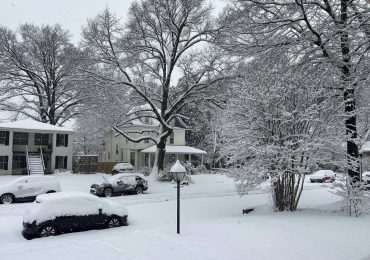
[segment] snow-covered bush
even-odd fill
[[[344,206],[343,210],[351,216],[357,217],[370,211],[370,192],[359,182],[356,183],[356,185],[350,185],[351,181],[349,177],[345,176],[344,180],[341,180],[334,183],[334,187],[335,189],[334,194],[341,196],[344,200]]]
[[[184,166],[186,169],[188,175],[192,175],[199,174],[207,173],[208,172],[205,166],[201,164],[195,167],[192,163],[187,162],[187,163],[184,164]]]
[[[293,66],[289,57],[283,55],[278,57],[268,57],[250,61],[243,69],[246,76],[234,85],[234,97],[228,102],[224,117],[223,130],[223,149],[223,155],[228,158],[230,165],[237,166],[231,174],[236,178],[239,193],[244,194],[269,177],[271,187],[274,210],[283,211],[287,210],[292,211],[297,209],[305,178],[304,171],[319,161],[325,161],[331,159],[331,145],[339,143],[332,140],[333,135],[326,135],[327,131],[333,122],[333,113],[335,101],[329,98],[329,90],[324,87],[331,78],[324,66],[310,66],[298,68]]]
[[[138,171],[141,173],[145,176],[149,176],[151,172],[151,167],[146,166],[142,168]]]

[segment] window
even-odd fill
[[[172,132],[172,135],[171,133],[169,142],[170,144],[174,144],[174,132]]]
[[[176,161],[176,157],[175,154],[169,154],[169,161],[170,163],[174,163]]]
[[[0,170],[8,170],[8,156],[0,156]]]
[[[144,163],[146,167],[150,167],[149,162],[150,164],[149,159],[149,154],[145,154],[144,161]]]
[[[7,145],[9,145],[9,131],[0,131],[0,144]]]
[[[26,156],[13,156],[13,169],[22,169],[27,168],[26,160]]]
[[[49,141],[49,135],[47,134],[35,133],[35,137],[34,144],[37,145],[48,145]]]
[[[14,132],[13,140],[13,144],[16,145],[28,145],[28,133],[26,133]]]
[[[68,134],[57,134],[56,145],[58,147],[62,146],[67,147],[68,147]]]
[[[144,136],[149,136],[149,132],[146,131],[144,132],[143,133]],[[149,139],[145,139],[144,142],[145,143],[149,143]]]
[[[55,169],[67,169],[67,163],[68,157],[66,156],[56,156],[55,159],[56,159],[55,162]]]
[[[130,152],[130,162],[132,166],[135,166],[135,162],[136,154],[135,152]]]
[[[119,147],[117,143],[116,145],[116,152],[117,156],[119,152]]]

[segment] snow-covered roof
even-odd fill
[[[171,154],[208,154],[204,151],[193,147],[188,146],[172,145],[167,145],[166,148],[166,153]],[[154,145],[147,148],[140,151],[140,152],[145,153],[155,153],[157,148],[156,145]]]
[[[148,104],[146,104],[137,106],[131,108],[127,114],[132,118],[131,123],[136,126],[159,126],[160,122],[156,119],[152,117],[156,117],[152,107]],[[176,116],[170,123],[170,125],[174,126],[176,128],[187,128],[187,126],[183,120],[180,117]],[[136,118],[140,115],[143,119],[146,116],[151,116],[149,119],[149,123],[144,123],[140,118]],[[161,109],[155,107],[158,113],[161,113]]]
[[[370,152],[370,141],[367,141],[362,145],[361,150],[363,152]]]
[[[36,121],[31,119],[26,119],[24,120],[14,121],[12,122],[0,123],[0,129],[10,129],[25,130],[29,130],[45,132],[75,132],[71,129],[67,128],[53,125]]]

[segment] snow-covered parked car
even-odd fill
[[[134,168],[133,167],[130,163],[117,163],[117,165],[116,163],[112,169],[112,174],[115,174],[128,172],[132,172]]]
[[[60,192],[61,190],[59,181],[53,176],[35,175],[31,175],[29,176],[20,177],[4,185],[0,186],[0,202],[4,204],[9,204],[13,202],[20,201],[31,201],[35,200],[36,196],[43,194],[48,193]]]
[[[130,193],[138,193],[138,194],[142,193],[148,189],[148,183],[143,174],[137,173],[122,173],[111,176],[106,182],[99,184],[92,184],[90,189],[90,193],[99,196],[109,197],[113,195],[118,195]]]
[[[335,181],[336,173],[331,170],[320,170],[314,173],[315,174],[310,175],[310,180],[312,183],[317,182],[323,183],[324,182],[331,182]]]
[[[119,226],[128,225],[128,212],[126,207],[111,201],[105,200],[89,194],[81,192],[59,192],[59,193],[39,195],[32,205],[25,213],[23,217],[23,229],[22,234],[26,239],[30,239],[38,237],[47,237],[69,232],[106,228],[119,227]]]

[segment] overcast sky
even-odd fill
[[[117,16],[122,18],[124,21],[129,9],[129,7],[133,0],[0,0],[0,25],[4,25],[12,29],[16,29],[20,24],[29,23],[33,23],[38,25],[47,24],[53,24],[57,23],[61,24],[64,28],[69,30],[73,36],[73,41],[77,42],[80,37],[81,27],[86,24],[87,19],[94,17],[106,7],[109,7]],[[216,8],[214,13],[217,14],[223,5],[221,0],[216,0],[217,4],[213,4]]]
[[[120,17],[124,19],[129,9],[130,4],[134,0],[0,0],[0,24],[15,30],[19,25],[27,22],[39,25],[44,24],[53,24],[57,23],[61,24],[64,28],[69,30],[73,36],[74,42],[78,41],[80,34],[81,26],[86,24],[87,19],[95,16],[107,6],[115,12]]]
[[[20,24],[31,23],[38,25],[47,24],[53,24],[57,23],[61,24],[64,29],[68,29],[72,35],[73,42],[77,43],[80,38],[81,27],[86,24],[87,19],[94,17],[106,7],[109,7],[119,17],[124,21],[127,15],[130,5],[135,0],[0,0],[0,25],[5,26],[13,30],[17,29]],[[214,15],[218,15],[224,5],[224,0],[212,0],[214,8]],[[8,113],[0,111],[0,121],[9,117]]]

